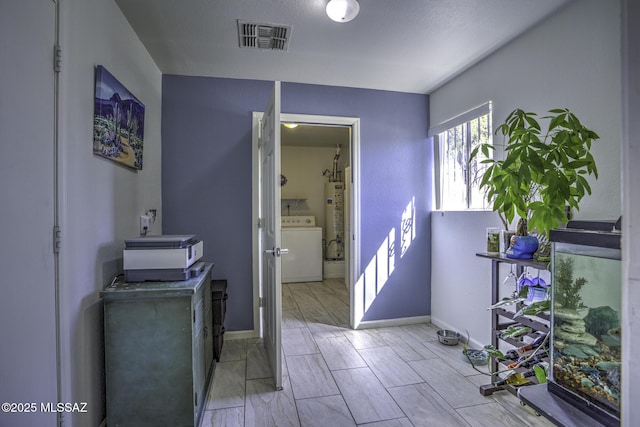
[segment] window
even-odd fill
[[[487,208],[484,195],[479,186],[484,166],[481,161],[485,159],[480,151],[471,163],[468,156],[478,144],[492,143],[491,102],[481,106],[430,130],[430,135],[434,136],[436,158],[435,183],[436,209],[443,210],[458,210],[483,209]]]

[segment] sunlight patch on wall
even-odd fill
[[[381,290],[387,282],[389,275],[389,263],[388,254],[389,238],[387,237],[382,243],[379,247],[376,255],[377,261],[377,285],[376,294],[379,294]]]
[[[396,228],[392,227],[388,234],[380,245],[374,256],[367,265],[363,273],[358,279],[354,285],[354,314],[355,316],[353,328],[358,328],[360,322],[390,278],[396,267]],[[401,214],[400,225],[401,250],[400,257],[401,259],[409,248],[416,235],[415,220],[415,197],[413,197]]]
[[[401,250],[400,257],[402,258],[410,246],[416,235],[415,224],[414,217],[415,219],[415,198],[414,196],[405,209],[402,214],[401,229]]]
[[[376,297],[376,257],[374,256],[370,261],[364,272],[364,278],[365,288],[364,286],[365,297],[364,306],[365,304],[364,312],[366,313],[375,299]]]
[[[392,228],[390,232],[389,233],[388,239],[389,243],[388,248],[389,269],[388,273],[390,277],[395,268],[395,228]]]

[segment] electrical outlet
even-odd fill
[[[140,234],[144,236],[145,235],[146,235],[150,228],[151,223],[151,219],[149,216],[145,215],[141,215],[140,218]]]

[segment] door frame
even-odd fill
[[[285,122],[312,125],[337,126],[351,127],[350,157],[351,177],[350,212],[351,224],[350,236],[351,246],[349,265],[349,284],[350,328],[357,328],[358,322],[355,318],[354,289],[360,266],[361,249],[360,226],[360,119],[355,117],[316,115],[289,113],[281,113],[281,121]],[[260,122],[264,112],[252,112],[252,237],[253,301],[254,337],[262,336],[261,316],[259,302],[260,294],[260,270],[261,254],[259,250],[259,229],[258,225],[260,200],[260,155],[258,146]]]

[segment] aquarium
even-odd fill
[[[592,224],[579,222],[580,228],[555,229],[549,234],[552,245],[551,365],[548,386],[549,391],[568,401],[606,425],[619,425],[621,390],[621,267],[620,234],[615,231],[614,223],[596,222]]]

